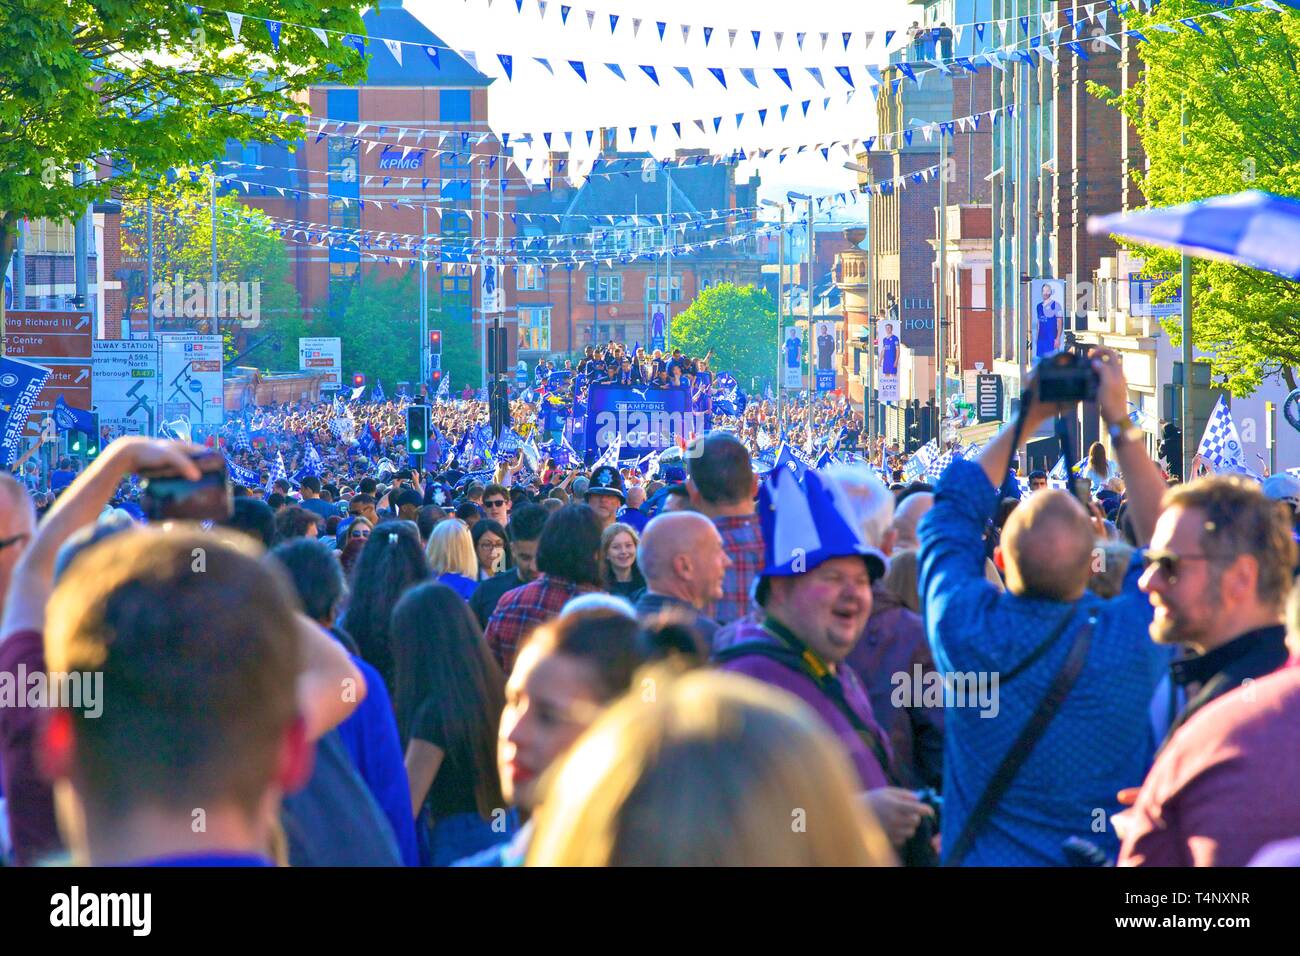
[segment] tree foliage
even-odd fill
[[[303,127],[282,118],[304,111],[296,98],[312,85],[326,81],[356,83],[365,77],[363,58],[334,39],[327,48],[309,31],[285,28],[276,51],[264,23],[247,18],[236,44],[225,13],[171,0],[9,0],[0,6],[0,274],[9,266],[18,221],[28,217],[65,221],[109,196],[111,188],[158,180],[170,166],[210,162],[224,152],[227,141],[298,140]],[[239,5],[245,15],[359,34],[364,31],[359,14],[364,0],[250,0]],[[86,184],[73,183],[77,164],[90,166]]]
[[[690,356],[704,356],[711,348],[715,354],[710,366],[715,370],[729,372],[746,388],[753,377],[766,378],[773,374],[777,357],[778,336],[775,305],[769,293],[752,285],[740,286],[723,282],[701,292],[687,309],[673,319],[671,329],[672,345]]]
[[[125,258],[145,261],[148,253],[149,209],[145,197],[152,197],[154,289],[146,289],[146,297],[154,302],[157,328],[194,328],[194,319],[185,316],[185,290],[208,285],[212,274],[212,222],[208,170],[183,170],[177,178],[150,183],[133,183],[123,191],[122,249]],[[271,219],[259,210],[244,205],[235,193],[217,194],[216,262],[218,282],[242,285],[243,303],[256,302],[257,314],[252,319],[231,315],[219,319],[222,330],[236,331],[235,344],[299,328],[302,318],[298,295],[291,276],[287,250]],[[209,324],[198,331],[216,331],[218,327]],[[134,303],[144,312],[147,299]],[[212,303],[213,310],[227,302]],[[296,368],[296,347],[292,359]]]
[[[1140,54],[1146,65],[1136,85],[1119,95],[1099,87],[1093,90],[1120,107],[1137,129],[1150,164],[1136,179],[1151,206],[1167,206],[1252,188],[1300,198],[1300,11],[1235,13],[1227,20],[1204,18],[1208,6],[1198,0],[1165,0],[1150,14],[1125,16],[1133,28],[1194,16],[1206,35],[1179,28],[1175,34],[1143,30],[1154,41],[1141,44]],[[1194,345],[1213,354],[1212,373],[1223,377],[1228,390],[1238,397],[1253,392],[1265,377],[1280,373],[1295,387],[1293,366],[1300,366],[1300,285],[1270,274],[1230,264],[1195,260],[1192,284]],[[1147,275],[1173,275],[1156,289],[1156,298],[1167,300],[1178,293],[1180,256],[1176,252],[1132,244],[1134,251],[1145,258]],[[1182,341],[1177,318],[1164,323],[1175,345]]]

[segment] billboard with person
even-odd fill
[[[880,319],[876,325],[876,345],[878,360],[877,389],[879,402],[895,404],[899,401],[899,370],[902,344],[899,334],[899,323],[892,319]]]
[[[1064,280],[1050,279],[1035,279],[1030,282],[1033,355],[1037,359],[1056,351],[1062,347],[1065,319],[1065,306],[1066,284]]]

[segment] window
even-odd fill
[[[329,308],[331,313],[336,316],[341,315],[346,307],[352,292],[357,286],[359,275],[359,262],[329,262]]]
[[[676,302],[682,300],[682,276],[674,275],[668,283],[667,277],[655,276],[647,276],[646,289],[646,301],[653,302],[663,301],[660,292],[661,286],[671,289],[671,301]]]
[[[521,291],[541,291],[545,289],[545,274],[543,269],[536,265],[521,265],[516,268],[516,288]]]
[[[662,227],[651,227],[638,229],[638,248],[642,251],[655,251],[664,248],[664,231]]]
[[[439,119],[445,123],[468,123],[472,122],[471,109],[471,95],[469,90],[442,90],[439,95]]]
[[[358,158],[351,139],[339,136],[331,136],[328,140],[327,156],[329,181],[333,183],[357,183]]]
[[[587,277],[587,302],[622,302],[622,275],[593,276]]]
[[[328,204],[328,220],[330,225],[345,229],[360,229],[360,206],[356,201],[346,202],[339,198],[331,197]]]
[[[441,217],[442,236],[467,237],[471,229],[471,221],[468,215],[462,212],[446,211]]]
[[[518,307],[518,351],[550,351],[551,307],[522,307]]]
[[[631,251],[633,234],[635,230],[617,227],[606,228],[594,230],[592,234],[592,247],[595,252],[604,253],[622,253]]]
[[[978,267],[971,270],[971,308],[982,310],[987,309],[987,282],[988,270]]]

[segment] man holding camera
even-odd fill
[[[948,865],[1059,865],[1068,862],[1062,845],[1072,838],[1094,841],[1113,856],[1119,843],[1105,828],[1106,814],[1119,811],[1116,791],[1146,769],[1155,746],[1146,713],[1161,670],[1161,657],[1147,635],[1153,610],[1138,586],[1142,563],[1134,561],[1119,595],[1105,600],[1086,589],[1099,553],[1087,510],[1069,493],[1044,488],[1011,513],[993,557],[1006,579],[1007,592],[1000,592],[984,578],[984,531],[998,501],[996,493],[1020,438],[1057,414],[1073,411],[1073,404],[1042,401],[1043,362],[1029,377],[1020,420],[987,445],[975,461],[955,461],[936,484],[934,505],[918,527],[921,593],[936,670],[951,679],[992,685],[997,707],[981,707],[950,693],[945,703],[943,858]],[[1100,349],[1076,373],[1096,387],[1097,402],[1128,484],[1131,515],[1141,543],[1149,540],[1166,486],[1126,413],[1127,388],[1116,352]]]

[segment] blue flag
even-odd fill
[[[51,373],[49,369],[26,361],[0,356],[0,412],[3,416],[3,428],[0,432],[0,466],[7,466],[16,460],[32,407]]]
[[[228,457],[225,458],[228,474],[231,481],[235,484],[241,485],[247,488],[256,488],[259,484],[259,476],[257,472],[237,464]]]
[[[94,427],[94,419],[92,415],[84,410],[68,406],[62,393],[56,401],[54,412],[54,418],[58,432],[73,430],[90,433]]]

